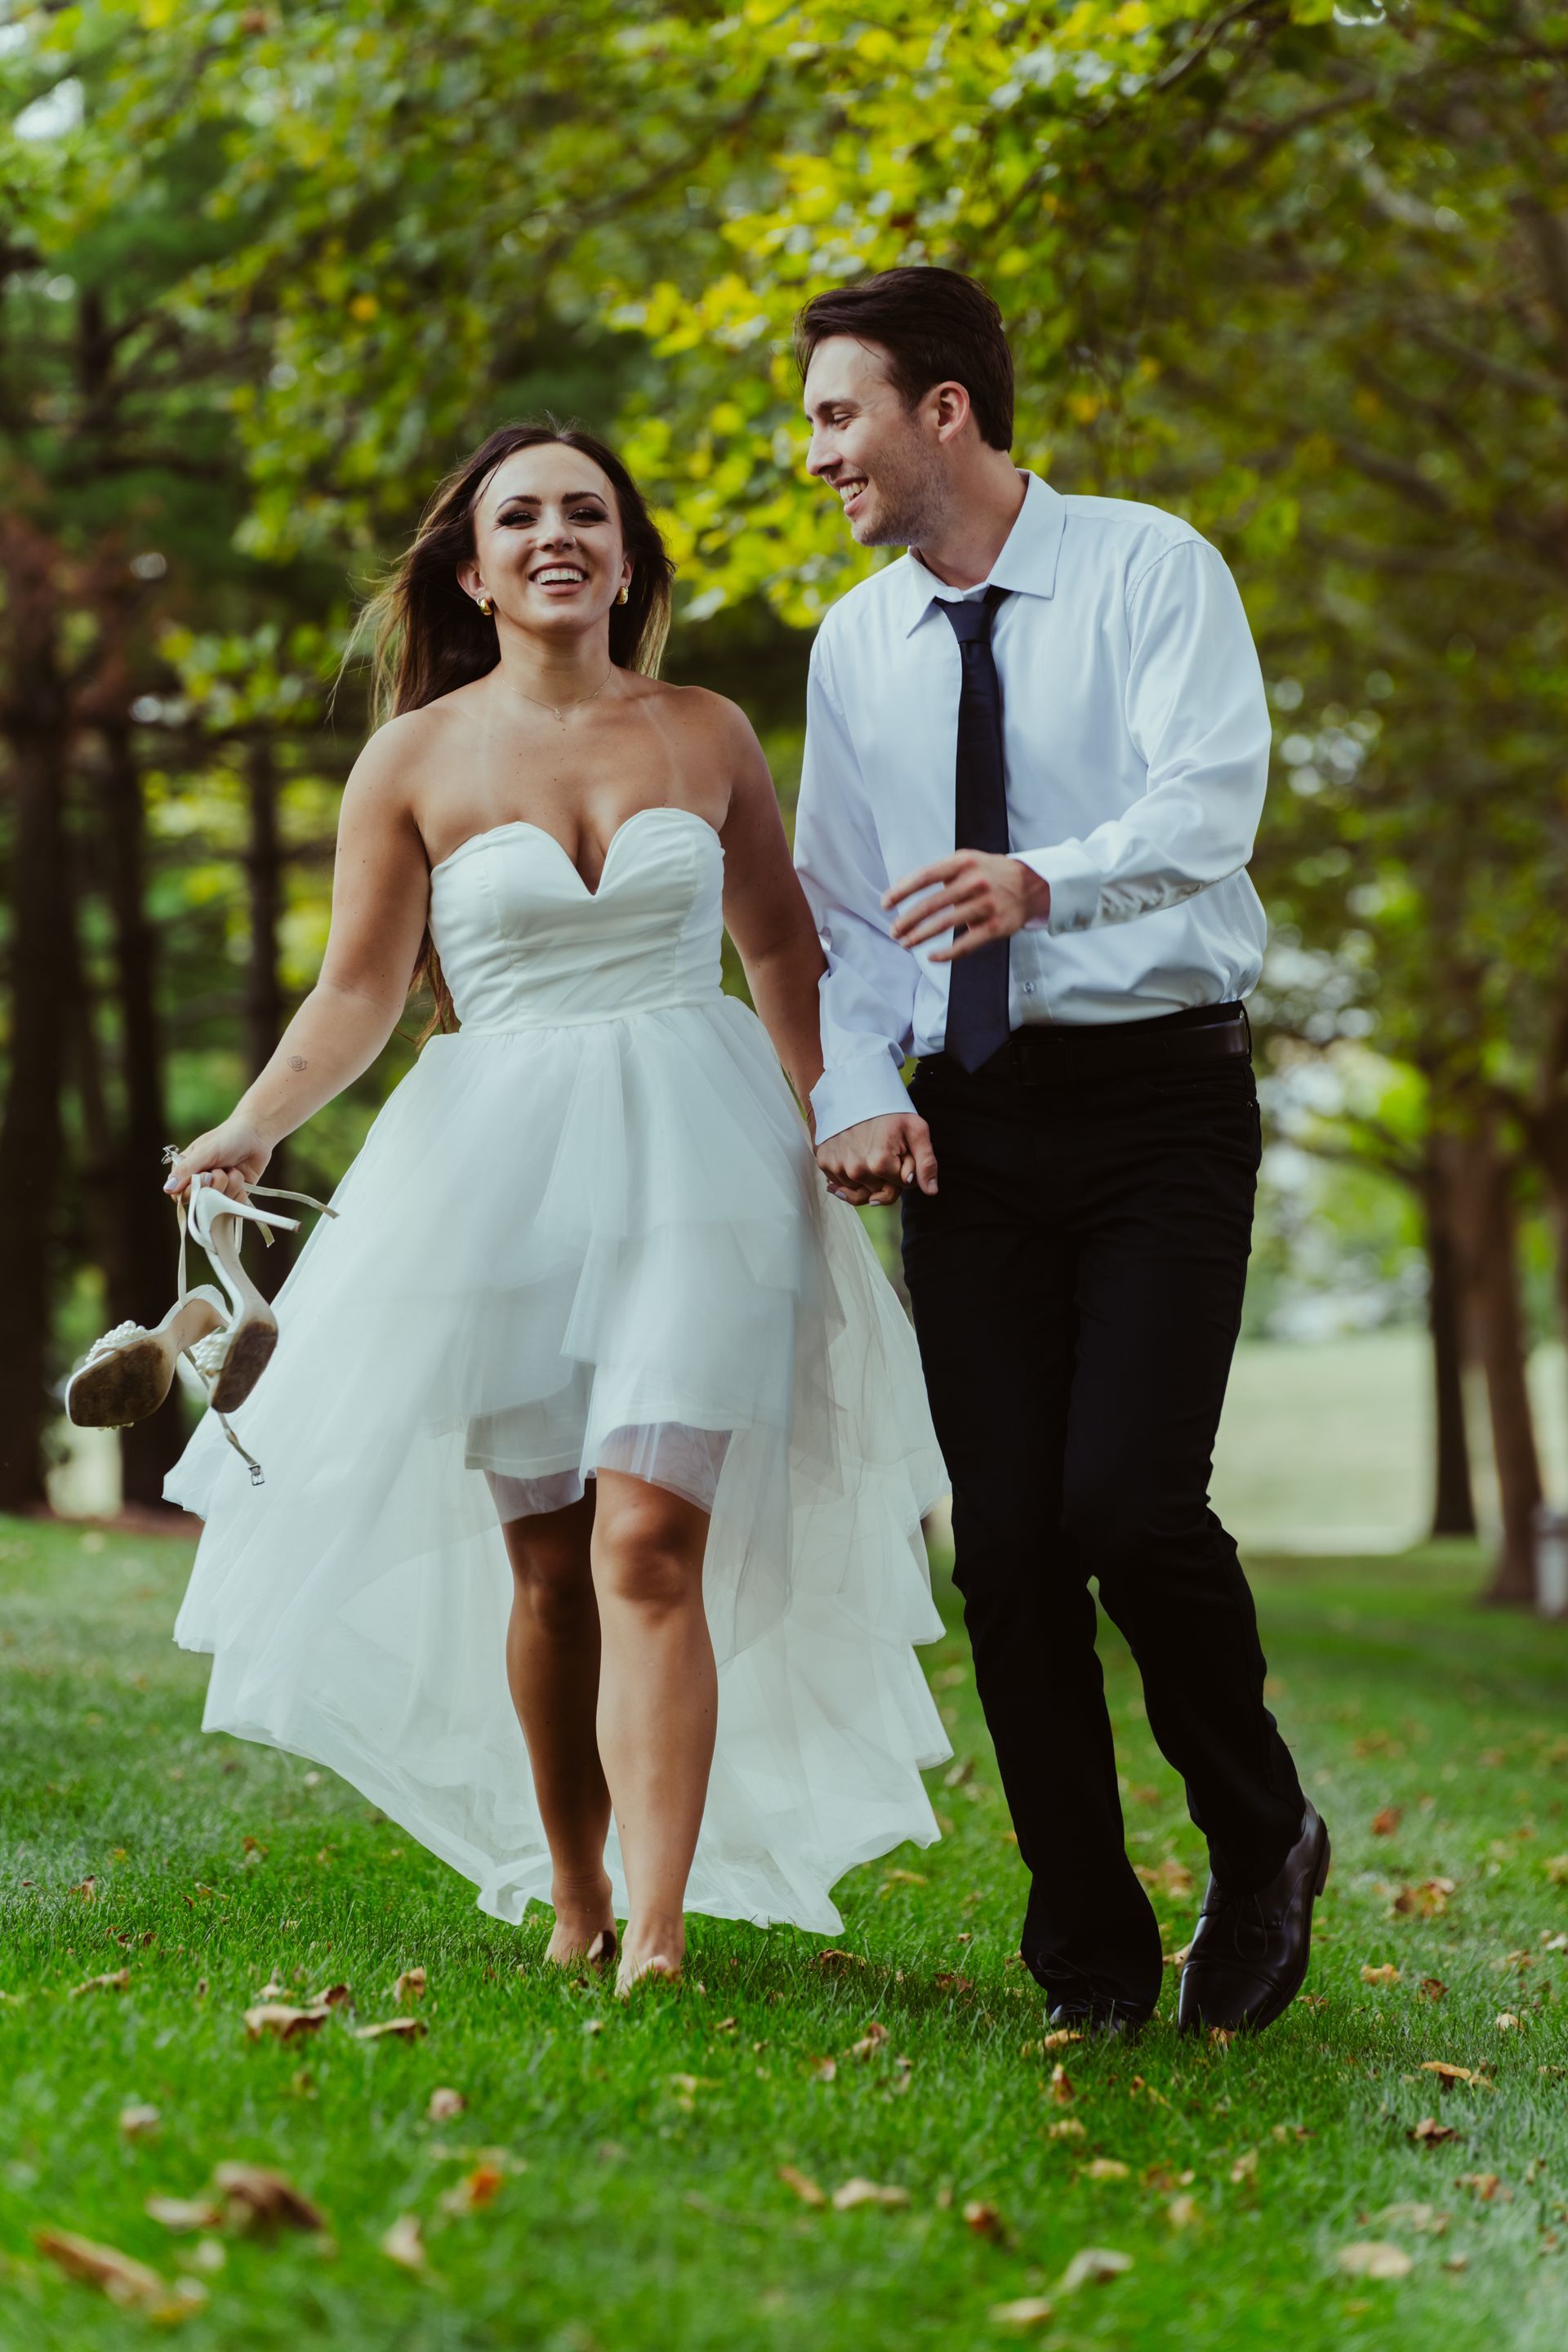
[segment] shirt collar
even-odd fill
[[[980,584],[1047,598],[1052,596],[1066,513],[1065,500],[1042,477],[1025,471],[1026,491],[1023,504],[986,582]],[[905,634],[912,632],[928,612],[932,602],[950,598],[956,593],[936,578],[911,550],[906,554]]]

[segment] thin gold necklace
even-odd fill
[[[615,666],[613,662],[600,684],[589,694],[562,705],[542,700],[531,695],[520,688],[513,689],[536,707],[547,709],[563,728],[566,724],[565,712],[592,701],[602,693],[615,673]]]

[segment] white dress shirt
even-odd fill
[[[1244,997],[1259,978],[1266,925],[1246,870],[1263,800],[1271,733],[1263,682],[1241,600],[1223,558],[1184,520],[1137,501],[1061,494],[1030,473],[1021,510],[987,581],[963,592],[943,584],[910,552],[853,588],[824,618],[813,648],[795,859],[830,964],[819,988],[825,1072],[812,1097],[818,1140],[862,1119],[907,1109],[902,1062],[942,1049],[951,966],[930,960],[943,937],[912,951],[894,942],[880,895],[892,882],[952,852],[961,656],[954,633],[933,602],[1004,587],[991,637],[1002,691],[1007,803],[1013,852],[1050,885],[1050,911],[1009,941],[1011,1023],[1118,1023]]]

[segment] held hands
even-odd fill
[[[951,962],[989,941],[1009,938],[1028,923],[1049,916],[1050,886],[1016,856],[961,849],[894,883],[883,895],[881,905],[889,909],[923,891],[932,895],[896,917],[891,937],[902,946],[912,949],[952,928],[959,931],[950,946],[933,952],[932,962]]]
[[[232,1119],[201,1135],[173,1160],[163,1189],[169,1194],[187,1197],[193,1178],[206,1173],[210,1187],[243,1202],[247,1187],[258,1181],[270,1158],[270,1147],[255,1131]]]
[[[937,1192],[937,1167],[927,1124],[911,1110],[859,1122],[827,1138],[816,1150],[816,1162],[827,1179],[829,1192],[854,1206],[886,1205],[898,1198],[902,1188],[915,1181],[929,1195]]]

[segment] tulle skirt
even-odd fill
[[[715,1916],[837,1930],[830,1888],[853,1864],[937,1832],[919,1772],[950,1752],[911,1645],[938,1637],[920,1521],[946,1486],[910,1330],[852,1209],[827,1198],[764,1031],[745,1006],[718,998],[619,1020],[436,1037],[388,1101],[279,1293],[278,1352],[234,1425],[265,1472],[258,1486],[209,1414],[165,1482],[166,1496],[206,1520],[174,1638],[214,1657],[205,1724],[313,1758],[337,1771],[477,1885],[482,1907],[510,1921],[550,1888],[550,1862],[503,1664],[512,1582],[500,1520],[572,1500],[601,1466],[629,1469],[711,1508],[703,1592],[721,1675],[717,1748],[688,1904]],[[625,1885],[613,1832],[605,1860],[624,1912]]]

